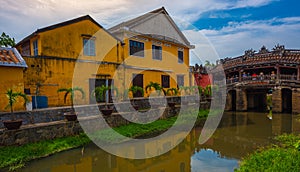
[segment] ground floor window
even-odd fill
[[[170,86],[170,76],[168,75],[162,75],[161,78],[161,84],[163,88],[169,88]]]
[[[177,86],[179,87],[184,86],[184,75],[177,75]]]

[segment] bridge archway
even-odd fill
[[[229,94],[231,97],[231,103],[230,101],[231,105],[230,103],[231,107],[231,111],[236,111],[236,105],[237,95],[236,90],[231,90],[230,89]]]
[[[292,90],[287,88],[284,88],[281,90],[282,94],[281,92],[282,98],[282,112],[285,113],[291,113],[292,111]]]
[[[265,112],[267,109],[267,102],[266,98],[268,90],[269,89],[251,89],[247,90],[247,109],[248,111]]]

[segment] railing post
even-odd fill
[[[280,78],[280,69],[278,65],[276,67],[276,73],[277,71],[276,75],[278,76],[276,76],[278,81]]]
[[[298,64],[298,70],[297,79],[299,82],[300,78],[300,66]]]

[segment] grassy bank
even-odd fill
[[[12,170],[26,166],[25,163],[31,160],[48,156],[55,153],[86,145],[91,142],[89,138],[84,134],[80,134],[80,135],[61,138],[33,143],[28,144],[20,146],[14,146],[0,147],[0,169],[7,168],[10,170]],[[163,132],[169,128],[173,125],[177,118],[178,117],[170,117],[172,118],[158,120],[148,124],[136,124],[134,123],[127,125],[114,128],[114,130],[125,136],[135,138],[146,135],[150,135],[153,133]],[[207,114],[210,112],[207,110],[203,110],[198,113],[198,121],[207,117]],[[101,131],[102,134],[106,135],[107,139],[114,139],[109,137],[110,135],[104,131]]]
[[[235,170],[237,172],[260,171],[277,171],[300,172],[300,150],[299,152],[300,144],[300,135],[289,135],[285,134],[275,138],[276,143],[266,148],[259,150],[245,158],[242,162],[239,169]]]
[[[56,139],[52,140],[42,141],[35,143],[30,143],[25,145],[19,146],[12,146],[0,147],[0,168],[10,167],[9,168],[9,170],[12,170],[23,167],[25,163],[31,160],[39,158],[48,156],[52,154],[66,150],[84,145],[90,142],[90,139],[84,134],[80,134],[80,135],[61,138]]]

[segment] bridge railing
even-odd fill
[[[296,82],[300,82],[298,79],[297,81],[297,75],[293,75],[281,74],[279,76],[275,75],[266,75],[248,76],[242,76],[241,78],[237,77],[234,77],[226,79],[226,84],[232,84],[240,82],[241,83],[255,82],[260,83],[266,83],[273,84],[277,82],[275,81],[280,81],[282,82],[287,81]]]

